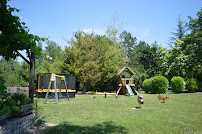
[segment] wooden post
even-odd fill
[[[69,94],[67,90],[66,79],[65,81],[65,77],[64,75],[64,80],[66,91],[68,99],[69,102]]]
[[[58,100],[61,96],[62,97],[61,89],[62,83],[62,78],[60,84],[60,86],[59,97]]]
[[[120,86],[117,92],[117,96],[121,88]]]
[[[46,102],[49,92],[52,81],[50,80],[47,93],[46,92],[46,96],[45,99],[44,104],[46,104]]]
[[[55,92],[56,104],[58,104],[58,97],[56,85],[56,77],[55,73],[52,73],[51,75],[50,82],[48,87],[48,91],[47,91],[44,103],[45,105],[48,97],[48,96],[51,84],[52,84],[53,81],[54,83]]]
[[[132,87],[136,94],[138,95],[139,94],[134,87]]]
[[[55,92],[56,104],[58,104],[58,97],[56,85],[56,78],[55,74],[53,74],[55,77],[54,84]]]

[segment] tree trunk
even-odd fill
[[[87,85],[88,84],[84,83],[84,87],[82,93],[83,94],[85,94],[86,93]]]
[[[33,103],[34,88],[35,90],[34,85],[35,71],[35,56],[34,52],[31,52],[30,61],[30,70],[29,85],[29,97],[32,101]]]

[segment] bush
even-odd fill
[[[30,104],[32,102],[26,94],[17,92],[15,93],[10,97],[17,102],[18,101],[20,101],[20,105]]]
[[[152,84],[151,93],[165,93],[169,90],[168,89],[169,82],[167,78],[163,76],[156,76],[152,78]]]
[[[194,79],[191,78],[187,80],[186,83],[186,89],[191,92],[196,91],[194,90],[200,89],[200,85],[198,80],[194,78]]]
[[[183,80],[183,78],[178,76],[179,77],[173,77],[171,80],[171,87],[173,92],[178,93],[184,92],[185,88],[184,78]]]
[[[144,88],[142,87],[143,85],[143,81],[149,76],[145,73],[140,72],[136,70],[135,71],[136,75],[134,75],[133,79],[134,77],[135,89],[137,90],[141,88]]]
[[[144,91],[147,93],[149,92],[152,93],[166,93],[168,91],[168,87],[169,83],[167,78],[163,76],[157,76],[153,77],[149,79],[147,79],[144,81],[142,86]]]
[[[151,92],[152,84],[152,78],[144,80],[142,84],[142,89],[146,92],[144,93],[148,93]]]
[[[16,101],[12,99],[11,99],[10,95],[11,97],[10,93],[7,93],[7,90],[5,86],[1,84],[0,85],[0,111],[4,114],[10,114],[12,110],[13,111],[20,112],[20,107],[18,106],[17,105]]]

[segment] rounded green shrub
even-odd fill
[[[179,77],[173,77],[171,80],[171,87],[173,92],[178,93],[184,92],[185,88],[184,78],[183,80],[183,78],[178,76]]]
[[[186,89],[190,92],[192,92],[198,89],[200,89],[200,85],[198,80],[194,78],[194,79],[191,78],[187,80],[186,83]]]
[[[146,79],[143,81],[142,88],[145,92],[146,93],[150,92],[152,87],[152,78],[148,79]]]
[[[165,93],[169,90],[168,89],[169,82],[167,78],[163,76],[156,76],[152,78],[151,91],[151,93]]]

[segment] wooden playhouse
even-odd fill
[[[119,94],[123,95],[127,93],[129,93],[130,96],[134,96],[133,92],[134,93],[137,94],[139,93],[135,90],[134,86],[135,86],[133,77],[135,74],[127,65],[126,66],[121,69],[121,70],[117,75],[121,76],[120,77],[120,79],[118,81],[119,88],[117,92],[117,96]],[[130,74],[130,77],[128,78],[122,78],[122,73],[125,71]]]

